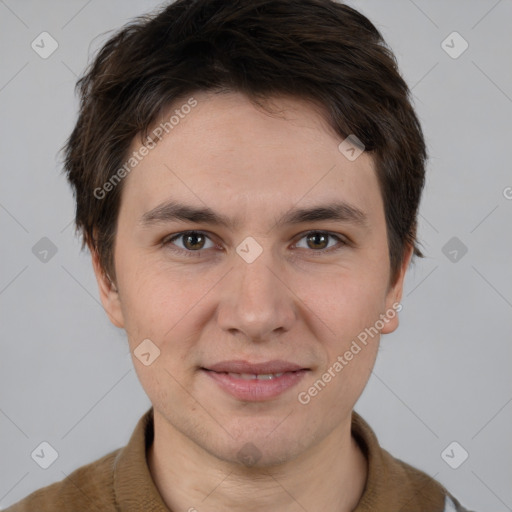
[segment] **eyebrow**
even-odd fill
[[[170,200],[143,214],[139,221],[140,225],[144,228],[179,220],[225,227],[232,230],[241,224],[239,219],[232,219],[207,207],[197,207]],[[343,201],[337,201],[310,207],[292,209],[279,218],[274,226],[291,225],[309,222],[330,221],[339,221],[361,226],[367,226],[367,215],[360,209]]]

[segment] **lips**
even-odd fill
[[[246,380],[270,380],[278,378],[282,376],[285,372],[266,374],[252,374],[228,372],[226,374],[234,378]]]
[[[240,400],[249,401],[262,401],[275,398],[297,384],[304,376],[309,369],[296,364],[280,360],[276,360],[259,363],[251,363],[241,360],[234,360],[217,363],[201,370],[218,385],[223,391]]]
[[[220,373],[231,373],[243,375],[262,375],[279,374],[308,369],[299,365],[281,360],[275,360],[259,363],[252,363],[242,360],[231,360],[217,363],[204,369]]]

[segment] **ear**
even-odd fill
[[[104,308],[111,322],[117,327],[124,328],[124,321],[119,294],[117,289],[100,265],[99,255],[95,249],[90,248],[92,259],[93,268],[99,288],[100,298]]]
[[[394,284],[389,289],[386,298],[386,315],[388,319],[381,331],[382,334],[388,334],[396,330],[399,324],[399,320],[398,313],[401,309],[401,305],[398,306],[401,300],[403,292],[403,287],[405,276],[413,254],[413,246],[408,246],[405,252],[402,264],[398,275]]]

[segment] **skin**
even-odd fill
[[[360,332],[372,325],[401,298],[404,275],[412,253],[408,247],[398,279],[391,285],[384,207],[371,155],[364,153],[351,162],[337,148],[342,139],[328,126],[320,110],[305,101],[283,97],[271,99],[280,114],[268,115],[239,93],[193,95],[199,104],[124,178],[115,249],[115,287],[106,278],[95,253],[92,258],[103,304],[112,323],[126,331],[132,353],[145,338],[160,348],[160,356],[148,367],[132,356],[141,384],[154,406],[155,440],[148,453],[149,468],[160,494],[171,510],[219,511],[298,510],[349,511],[354,509],[364,491],[368,464],[350,432],[351,412],[369,378],[377,354],[380,335],[373,338],[306,406],[298,402],[297,393],[308,389],[347,349]],[[282,359],[310,369],[296,386],[273,399],[260,402],[241,401],[223,391],[198,368],[234,358],[255,362]],[[231,228],[187,221],[171,221],[143,227],[141,216],[169,199],[209,208],[239,222]],[[366,223],[326,220],[290,225],[276,225],[277,219],[293,208],[323,204],[332,200],[343,200],[365,213]],[[247,263],[235,250],[248,235],[254,238],[264,251],[253,263]],[[241,464],[236,454],[249,442],[256,446],[261,458],[253,466]],[[162,240],[186,230],[197,230],[207,236],[187,243],[186,236],[164,246]],[[332,238],[311,240],[311,231],[332,233],[348,243]],[[384,324],[383,335],[396,330],[398,316]],[[137,138],[133,150],[141,146]]]

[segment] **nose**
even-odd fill
[[[296,309],[294,301],[294,294],[285,281],[283,269],[278,267],[272,257],[270,250],[264,250],[260,256],[252,263],[248,263],[238,256],[233,268],[224,281],[220,295],[217,319],[220,328],[234,335],[255,342],[262,342],[289,331],[296,319]]]

